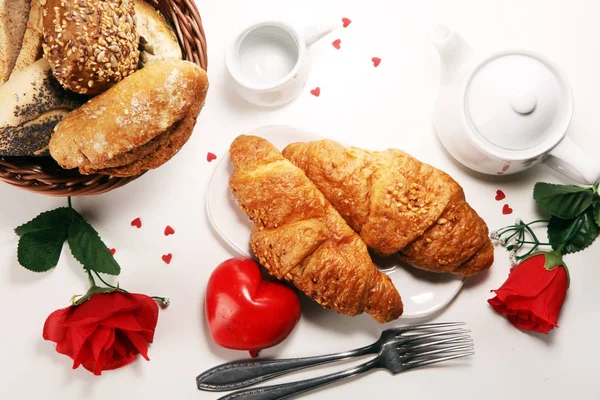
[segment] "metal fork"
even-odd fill
[[[395,375],[412,369],[473,355],[474,351],[472,341],[468,334],[462,333],[443,339],[423,342],[422,338],[416,338],[409,342],[398,343],[393,341],[384,344],[377,357],[367,362],[352,368],[323,376],[300,381],[237,391],[222,397],[218,400],[265,400],[288,399],[297,395],[342,379],[365,373],[374,369],[384,369]]]
[[[464,330],[457,331],[456,327],[466,324],[460,322],[447,322],[443,323],[432,323],[389,329],[382,332],[379,339],[370,345],[346,352],[311,357],[276,360],[256,360],[240,361],[223,364],[208,370],[197,377],[197,385],[200,390],[213,391],[227,391],[241,389],[288,373],[323,364],[350,358],[371,354],[378,354],[386,343],[395,342],[400,345],[411,342],[407,340],[425,339],[464,332]]]

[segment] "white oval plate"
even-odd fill
[[[423,271],[402,263],[398,257],[393,256],[385,258],[373,257],[373,261],[381,270],[389,275],[402,297],[404,305],[404,313],[400,319],[420,318],[433,314],[448,305],[459,292],[463,285],[464,279],[448,274],[439,274]],[[207,196],[207,210],[209,219],[213,227],[219,236],[237,252],[243,257],[252,257],[253,253],[249,245],[249,239],[252,225],[244,212],[240,210],[236,200],[230,191],[228,182],[233,168],[226,153],[218,162],[208,187]],[[305,142],[323,139],[321,137],[286,126],[266,126],[255,129],[250,134],[262,137],[269,141],[280,150],[289,144],[295,142]]]

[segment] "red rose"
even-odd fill
[[[523,261],[512,269],[507,280],[498,290],[494,290],[496,297],[488,300],[489,304],[498,312],[507,316],[509,321],[516,327],[523,330],[547,333],[557,326],[557,319],[568,288],[568,274],[559,253],[553,252],[550,253],[539,253]]]
[[[77,306],[72,306],[53,312],[44,323],[43,338],[57,343],[56,352],[70,356],[74,361],[73,370],[81,365],[98,376],[101,371],[115,369],[131,363],[139,353],[147,360],[148,343],[152,343],[158,316],[158,306],[152,298],[144,295],[117,291],[110,293],[95,294],[88,300]]]

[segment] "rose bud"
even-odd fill
[[[569,285],[569,276],[561,255],[557,252],[544,252],[534,254],[524,260],[512,269],[506,282],[498,289],[493,291],[497,295],[493,298],[488,300],[489,304],[499,313],[506,315],[509,321],[516,327],[522,330],[546,333],[558,326],[557,319]]]
[[[145,295],[129,293],[117,290],[111,293],[103,293],[95,294],[82,303],[55,311],[47,318],[43,331],[43,339],[56,342],[56,352],[69,356],[74,360],[73,369],[81,366],[99,376],[102,371],[119,368],[130,363],[140,354],[148,361],[148,344],[152,343],[158,316],[158,305],[152,298]]]

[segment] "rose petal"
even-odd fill
[[[105,347],[107,342],[110,338],[111,329],[102,326],[98,326],[93,333],[88,339],[95,360],[98,361],[99,358]],[[96,368],[93,369],[96,370]]]
[[[135,332],[125,331],[124,333],[129,339],[136,349],[145,359],[149,361],[147,353],[148,349],[148,343],[143,336]]]
[[[140,323],[141,326],[154,332],[157,324],[158,318],[159,308],[155,300],[147,296],[138,294],[130,294],[138,303],[138,308],[135,313],[136,317]],[[152,338],[148,341],[151,342]]]
[[[61,309],[57,310],[50,314],[50,315],[46,320],[43,329],[43,338],[46,340],[52,341],[57,343],[64,340],[67,331],[63,325],[64,322],[71,309],[71,307]]]
[[[93,364],[94,359],[90,344],[87,342],[85,342],[77,356],[74,358],[73,369],[77,368],[84,363],[88,364],[89,368],[83,366],[91,372],[94,372],[93,368],[94,362]],[[90,364],[91,361],[91,366]]]
[[[503,302],[509,295],[517,295],[521,297],[535,297],[545,288],[550,284],[555,276],[561,268],[556,268],[549,271],[544,268],[545,259],[545,255],[537,255],[525,261],[521,264],[511,269],[508,279],[499,289],[494,291]]]
[[[100,322],[120,313],[127,313],[138,308],[138,306],[132,298],[125,296],[123,292],[114,292],[108,294],[102,293],[94,295],[88,300],[84,302],[80,305],[74,308],[66,323],[67,326],[74,326],[91,324]]]

